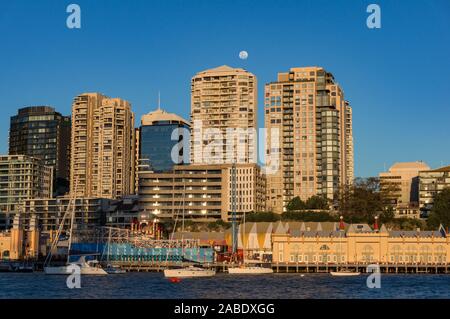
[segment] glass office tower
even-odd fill
[[[46,106],[32,106],[19,109],[17,115],[12,116],[10,120],[9,143],[9,155],[26,155],[41,159],[44,165],[53,167],[56,188],[60,183],[62,188],[61,193],[67,191],[67,185],[69,177],[71,122],[70,116],[63,116],[52,107]]]
[[[190,125],[186,120],[175,114],[166,112],[158,108],[157,110],[144,115],[141,120],[139,146],[140,150],[139,155],[139,170],[150,170],[156,172],[163,172],[172,170],[173,166],[177,164],[189,164],[189,158],[189,143]]]

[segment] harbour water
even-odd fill
[[[345,299],[358,298],[370,299],[387,298],[412,298],[416,299],[429,298],[450,298],[450,275],[441,275],[381,274],[381,289],[369,289],[366,284],[367,275],[352,277],[334,277],[328,274],[278,274],[259,276],[233,276],[226,274],[219,274],[211,278],[184,279],[179,283],[172,283],[163,277],[163,273],[131,273],[98,277],[82,276],[80,289],[69,289],[66,285],[67,276],[49,276],[42,273],[0,273],[0,299],[19,298],[83,298],[94,299],[99,298],[168,299],[241,298],[267,298],[271,299],[286,298],[319,298]]]

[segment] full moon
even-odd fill
[[[241,51],[239,54],[239,58],[243,60],[246,60],[248,57],[248,52],[246,51]]]

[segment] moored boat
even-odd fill
[[[62,266],[50,266],[44,267],[45,274],[52,275],[65,275],[72,274],[74,265],[80,267],[80,275],[107,275],[108,273],[97,264],[99,263],[95,260],[91,261],[86,261],[84,256],[81,256],[79,260],[75,262],[71,262],[66,265]]]
[[[126,270],[120,268],[119,266],[115,265],[108,264],[105,270],[108,274],[122,274],[126,273]]]
[[[215,276],[216,272],[215,270],[209,269],[193,266],[188,266],[190,267],[179,268],[165,269],[164,272],[164,276],[167,278],[185,278],[206,277],[210,277]]]
[[[241,274],[250,275],[265,274],[269,274],[273,273],[273,269],[271,268],[262,267],[256,266],[246,266],[242,267],[234,267],[228,268],[228,273],[231,274]]]
[[[329,273],[333,276],[357,276],[361,274],[360,272],[356,272],[348,270],[340,270],[342,271],[331,272]]]

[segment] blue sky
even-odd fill
[[[373,176],[397,161],[423,160],[433,167],[450,163],[450,73],[450,1],[371,1],[355,0],[265,1],[259,0],[235,1],[231,0],[179,1],[56,0],[30,1],[0,1],[0,105],[2,112],[0,119],[0,153],[7,153],[9,118],[21,107],[31,105],[51,105],[64,114],[69,114],[72,100],[78,93],[97,91],[112,97],[120,97],[130,101],[137,118],[156,108],[158,91],[161,91],[162,107],[188,119],[190,107],[190,78],[198,71],[225,64],[235,67],[243,67],[256,75],[259,83],[259,124],[263,123],[262,100],[264,83],[275,80],[278,73],[293,67],[317,65],[333,73],[354,109],[355,176]],[[78,30],[66,28],[66,8],[72,2],[81,6],[82,28]],[[381,6],[382,29],[368,29],[366,8],[372,2]],[[248,60],[240,60],[238,55],[241,50],[249,51]]]

